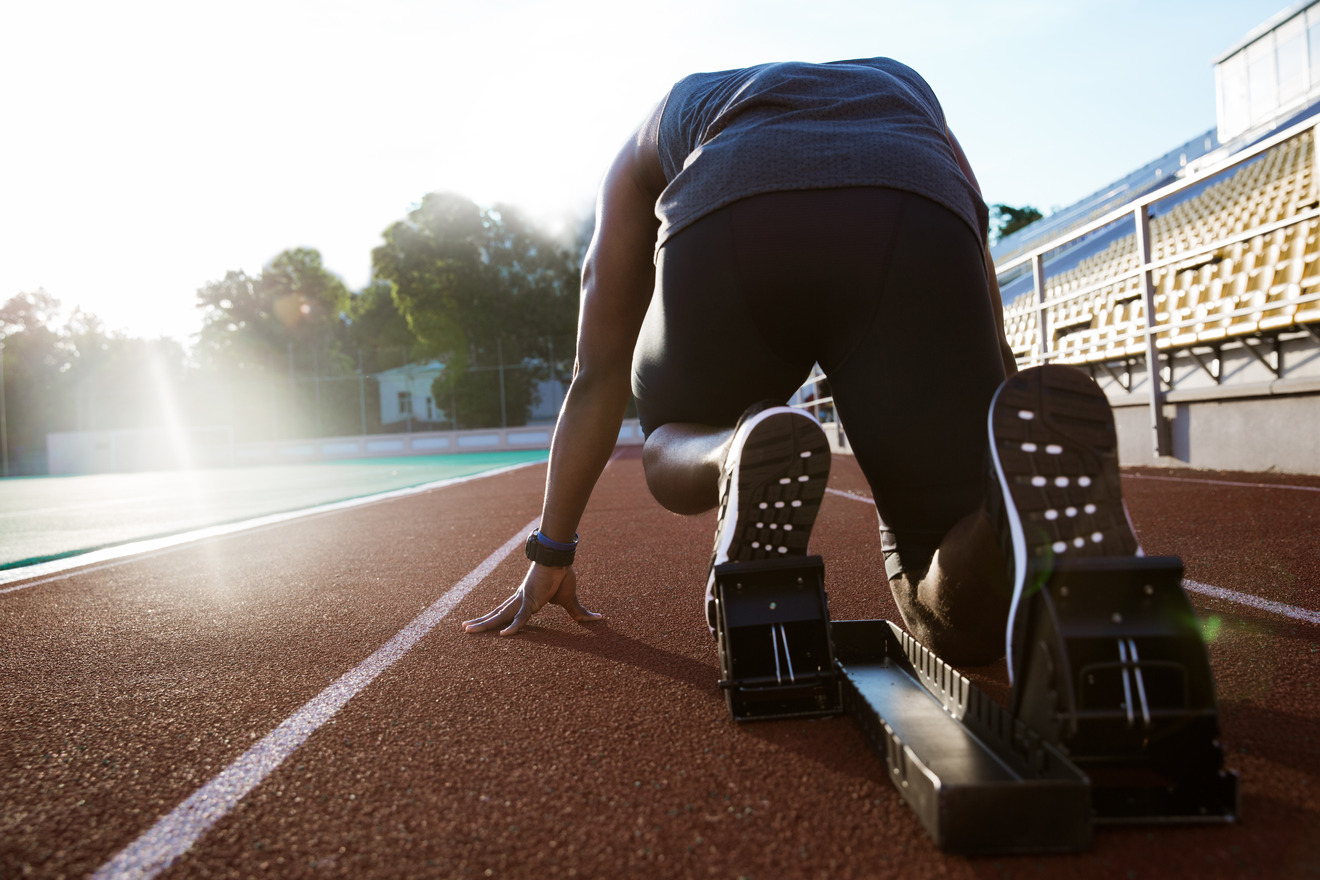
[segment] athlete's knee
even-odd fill
[[[713,508],[718,501],[718,478],[721,444],[726,441],[721,432],[701,426],[676,424],[659,426],[649,434],[643,448],[643,466],[648,488],[655,499],[669,511],[685,515],[701,513]]]

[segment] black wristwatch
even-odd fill
[[[552,567],[567,567],[573,564],[578,540],[576,534],[573,544],[552,541],[541,534],[539,529],[534,529],[528,536],[525,548],[526,557],[533,562]]]

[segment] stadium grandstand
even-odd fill
[[[1068,363],[1084,368],[1105,387],[1115,407],[1125,463],[1320,473],[1314,438],[1320,434],[1320,198],[1315,146],[1320,116],[1320,1],[1293,5],[1252,31],[1215,61],[1218,125],[1081,201],[998,241],[992,249],[1004,301],[1006,332],[1019,364]]]

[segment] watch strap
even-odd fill
[[[533,562],[552,567],[566,567],[573,564],[577,543],[577,535],[572,545],[554,541],[542,535],[539,529],[535,529],[528,536],[525,548],[525,552],[528,559]]]

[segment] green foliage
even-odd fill
[[[59,301],[41,290],[34,293],[20,293],[0,306],[0,334],[4,339],[5,407],[12,473],[44,473],[46,435],[51,432],[149,427],[164,424],[172,417],[201,418],[203,414],[186,412],[190,403],[200,408],[205,402],[175,392],[176,380],[185,372],[183,347],[171,340],[144,340],[108,333],[99,319],[77,309],[64,319]]]
[[[107,331],[96,317],[77,310],[67,317],[58,300],[43,291],[21,293],[0,304],[0,322],[11,473],[43,473],[48,432],[187,426],[231,425],[239,441],[380,430],[379,389],[370,374],[434,356],[449,366],[433,389],[434,402],[462,427],[524,424],[542,378],[566,379],[571,371],[581,259],[591,227],[584,225],[563,242],[544,232],[511,207],[482,208],[457,194],[433,194],[384,233],[384,243],[373,252],[376,280],[354,294],[324,266],[318,251],[302,247],[281,252],[255,275],[233,270],[196,291],[203,326],[192,358],[174,341],[134,339]],[[501,412],[500,363],[504,380]]]
[[[504,401],[500,395],[501,372],[496,368],[484,369],[472,369],[457,375],[457,381],[448,381],[442,376],[432,383],[432,395],[448,413],[454,427],[464,429],[498,426],[517,427],[526,424],[528,411],[537,402],[535,385],[521,368],[504,369]]]
[[[445,361],[447,368],[432,388],[437,401],[456,404],[459,425],[524,424],[539,380],[549,375],[551,354],[545,337],[572,333],[576,321],[581,258],[574,243],[557,241],[507,205],[484,210],[468,199],[451,193],[431,193],[405,218],[384,231],[384,243],[372,251],[375,276],[392,284],[394,302],[426,353]],[[501,420],[497,371],[486,372],[476,368],[502,363],[516,368],[504,370],[504,416]]]
[[[20,293],[0,306],[0,335],[4,338],[3,365],[7,431],[11,473],[36,473],[44,470],[45,433],[66,427],[59,404],[70,384],[67,374],[70,363],[70,348],[54,327],[60,311],[59,302],[43,290],[32,293]]]
[[[1033,206],[1014,207],[1003,204],[996,204],[991,208],[995,239],[1000,239],[1030,225],[1043,217],[1042,213]]]
[[[357,347],[372,348],[412,347],[417,345],[417,339],[395,302],[392,283],[382,279],[375,279],[352,297],[348,314],[352,341]]]
[[[301,248],[280,252],[254,279],[241,271],[228,271],[224,278],[198,289],[198,305],[203,311],[203,324],[198,347],[204,363],[231,369],[271,371],[283,365],[290,345],[316,354],[320,370],[348,371],[354,364],[342,354],[343,324],[352,299],[342,281],[324,268],[318,250]]]

